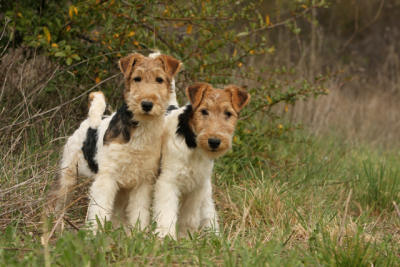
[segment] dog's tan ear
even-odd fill
[[[225,87],[224,90],[228,91],[231,93],[232,101],[233,108],[234,108],[236,112],[240,112],[241,108],[242,109],[249,103],[250,99],[250,94],[243,89],[235,85],[229,85]]]
[[[176,75],[179,72],[182,65],[182,62],[178,60],[173,57],[166,55],[161,55],[157,57],[162,61],[164,68],[165,72],[172,77]]]
[[[133,70],[135,65],[138,61],[144,57],[143,55],[136,53],[134,53],[120,59],[119,62],[119,67],[121,71],[124,75],[127,80],[130,76]]]
[[[186,94],[194,109],[200,104],[203,98],[204,94],[208,87],[209,89],[210,87],[210,85],[206,83],[195,83],[197,84],[190,85],[186,90]]]

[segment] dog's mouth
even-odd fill
[[[204,146],[200,144],[200,146],[205,153],[211,158],[217,158],[223,155],[227,152],[228,149],[225,147],[212,148],[208,146]]]

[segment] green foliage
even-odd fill
[[[80,85],[88,85],[99,82],[117,71],[116,64],[118,58],[133,51],[146,52],[153,49],[158,49],[165,53],[172,54],[184,62],[185,70],[178,79],[178,87],[183,88],[193,81],[204,81],[216,84],[236,83],[248,86],[254,96],[253,101],[256,110],[267,107],[266,111],[270,111],[270,107],[281,102],[292,104],[300,98],[326,93],[323,86],[326,76],[309,81],[296,78],[294,71],[283,68],[276,69],[264,64],[265,58],[274,55],[276,48],[268,35],[276,27],[286,27],[296,33],[300,30],[296,22],[300,20],[308,20],[308,15],[312,9],[327,7],[326,0],[312,0],[290,1],[284,17],[273,12],[263,11],[264,1],[192,1],[188,3],[184,1],[124,1],[112,0],[68,1],[64,0],[38,2],[22,5],[17,2],[5,13],[10,22],[7,31],[16,46],[21,45],[38,49],[65,67],[69,65],[68,73],[73,75]],[[109,95],[117,95],[114,87],[102,88]],[[251,61],[258,60],[257,68]],[[60,83],[61,77],[54,82]]]
[[[367,205],[379,210],[382,209],[393,209],[393,201],[399,204],[400,200],[400,183],[398,179],[400,171],[395,164],[393,167],[384,166],[387,165],[383,162],[375,163],[368,160],[363,162],[360,178],[357,182],[360,182],[363,186],[360,200]]]

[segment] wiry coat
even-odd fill
[[[56,197],[56,210],[61,210],[65,207],[68,193],[76,183],[76,176],[81,175],[95,178],[90,189],[88,213],[87,218],[88,223],[97,229],[96,217],[102,222],[113,219],[127,223],[133,227],[138,222],[141,228],[148,226],[150,218],[150,206],[152,189],[155,179],[158,174],[161,152],[161,140],[164,124],[164,114],[172,96],[175,102],[175,97],[173,76],[178,72],[181,63],[172,57],[156,54],[148,58],[138,54],[133,54],[120,60],[120,67],[125,76],[126,86],[124,93],[124,103],[112,116],[102,117],[105,107],[105,100],[102,94],[92,100],[88,119],[82,122],[80,126],[68,140],[65,146],[61,166],[61,172],[58,189],[51,194]],[[143,102],[152,103],[150,109],[144,109]]]
[[[168,235],[177,238],[176,227],[183,236],[188,231],[194,231],[202,227],[211,228],[218,232],[218,220],[212,195],[212,171],[215,158],[225,153],[230,147],[238,111],[245,106],[249,100],[249,95],[236,87],[229,87],[224,90],[214,89],[209,84],[197,84],[188,88],[187,93],[191,103],[176,110],[172,110],[168,115],[165,122],[165,141],[162,147],[161,173],[157,180],[155,188],[153,208],[154,217],[157,224],[157,233],[162,237]],[[224,117],[230,108],[235,113],[231,103],[238,93],[242,94],[240,106],[236,106],[235,117],[229,118]],[[215,147],[202,140],[219,140],[219,144]],[[214,122],[205,120],[201,123],[197,116],[209,117]]]
[[[210,159],[203,151],[188,146],[185,136],[177,134],[179,122],[179,117],[191,106],[186,106],[177,110],[173,110],[167,117],[165,122],[166,128],[165,144],[163,144],[162,169],[160,176],[157,180],[154,199],[154,216],[157,223],[157,231],[162,236],[169,234],[173,237],[176,237],[175,228],[177,223],[181,232],[184,233],[188,230],[194,231],[201,225],[208,227],[214,226],[218,231],[218,222],[213,200],[212,195],[211,177],[213,166],[213,159]]]

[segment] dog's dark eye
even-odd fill
[[[139,82],[143,79],[139,76],[138,76],[134,78],[134,79],[135,82]]]
[[[224,113],[228,119],[229,118],[232,116],[232,113],[228,111],[225,111]]]
[[[210,113],[205,109],[202,109],[201,112],[202,115],[206,116]]]
[[[158,77],[156,78],[156,82],[161,83],[159,84],[163,83],[164,80],[162,79],[164,78]]]

